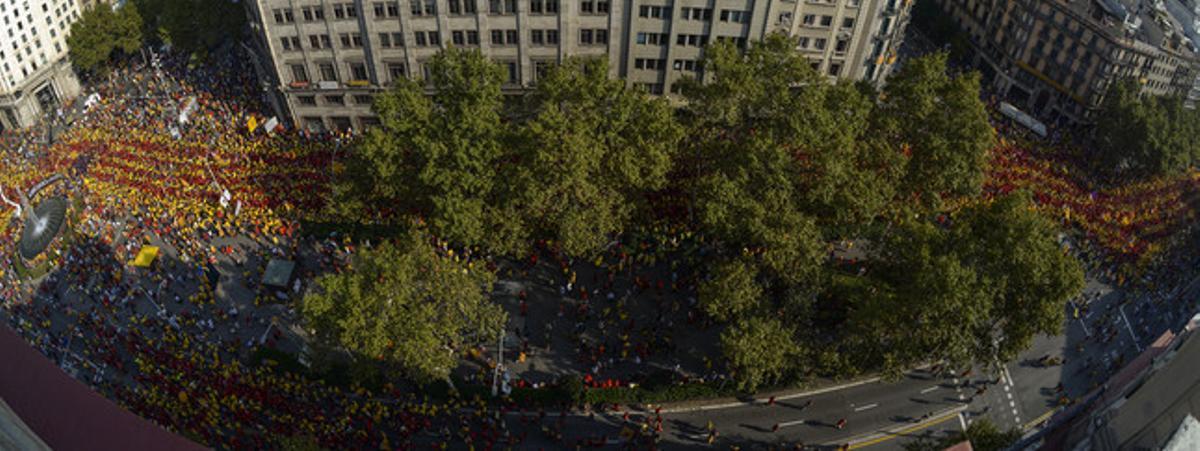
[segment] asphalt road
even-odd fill
[[[873,382],[819,394],[778,400],[772,406],[760,400],[747,405],[727,406],[723,408],[665,413],[669,426],[663,434],[664,445],[693,446],[707,443],[707,425],[711,420],[722,442],[735,443],[753,449],[774,445],[802,444],[832,446],[849,443],[852,448],[896,449],[913,436],[959,430],[978,418],[987,418],[1000,427],[1027,430],[1050,417],[1062,396],[1078,398],[1132,359],[1167,329],[1178,330],[1195,310],[1199,283],[1179,284],[1178,290],[1136,294],[1115,290],[1093,278],[1088,280],[1082,297],[1066,307],[1068,321],[1061,336],[1038,336],[1027,351],[993,375],[976,368],[967,378],[938,378],[924,371],[916,371],[895,382]],[[1065,364],[1049,366],[1037,364],[1042,356],[1065,358]],[[841,419],[847,419],[844,429],[833,427]],[[978,387],[987,387],[982,394],[977,394]]]

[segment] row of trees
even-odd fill
[[[230,38],[241,36],[246,22],[246,12],[241,2],[225,0],[132,0],[115,10],[103,3],[84,10],[78,20],[73,24],[67,40],[70,58],[77,69],[87,72],[105,72],[112,62],[137,53],[144,43],[167,44],[182,52],[203,56],[208,50]]]
[[[1193,109],[1186,109],[1181,98],[1140,95],[1140,88],[1135,80],[1123,79],[1113,83],[1106,95],[1096,119],[1096,145],[1093,159],[1098,173],[1106,176],[1139,179],[1163,175],[1174,175],[1194,166],[1200,157],[1200,114]]]
[[[477,51],[450,49],[430,60],[427,82],[402,81],[375,102],[382,125],[368,131],[335,191],[338,213],[360,222],[405,224],[415,218],[433,235],[494,255],[524,256],[532,240],[552,240],[572,256],[592,256],[613,238],[653,220],[673,220],[703,236],[711,257],[701,262],[700,309],[724,326],[720,341],[729,367],[747,391],[787,377],[875,369],[897,370],[929,359],[990,363],[1012,357],[1038,333],[1056,332],[1062,322],[1064,302],[1082,288],[1082,270],[1056,243],[1054,225],[1031,210],[1029,198],[1015,195],[990,204],[978,202],[987,150],[994,142],[975,74],[948,74],[944,54],[916,59],[892,76],[882,93],[865,84],[831,83],[794,52],[788,39],[775,35],[744,50],[720,42],[705,50],[706,84],[685,83],[686,106],[680,110],[611,79],[603,61],[572,60],[549,70],[517,108],[507,107],[500,90],[504,72]],[[321,280],[327,294],[305,300],[311,323],[351,351],[374,357],[379,350],[343,335],[365,315],[384,317],[377,309],[437,302],[427,295],[381,304],[376,293],[348,288],[359,275],[349,273]],[[436,347],[427,341],[391,339],[388,343],[431,352],[460,347],[461,319],[488,316],[473,309],[442,317],[446,330]],[[861,266],[847,269],[832,264],[830,243],[845,237],[869,244]],[[677,218],[652,208],[666,198],[691,213]],[[411,369],[426,379],[444,377],[447,366]],[[486,280],[469,284],[487,293]]]

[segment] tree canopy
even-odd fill
[[[74,66],[81,71],[105,71],[109,60],[118,53],[131,54],[140,50],[142,39],[142,18],[135,4],[127,4],[115,12],[107,4],[99,4],[84,10],[79,19],[72,24],[71,33],[67,38],[68,52]]]
[[[778,319],[766,317],[751,317],[734,325],[723,332],[721,336],[721,347],[738,384],[741,389],[751,391],[764,384],[776,382],[793,366],[802,351],[792,336],[792,331]]]
[[[502,251],[514,245],[496,233],[505,227],[499,188],[500,171],[512,133],[501,122],[502,97],[500,87],[505,77],[500,67],[475,50],[449,49],[426,62],[430,79],[425,81],[435,89],[433,95],[426,95],[425,83],[406,79],[397,80],[394,88],[378,96],[373,107],[382,124],[367,131],[348,172],[359,193],[365,193],[371,204],[400,203],[428,222],[433,233],[452,242],[468,246],[485,245]]]
[[[521,152],[512,167],[514,174],[510,179],[522,217],[527,218],[533,237],[556,240],[571,255],[587,255],[598,251],[617,233],[624,231],[633,214],[643,202],[645,193],[663,188],[674,161],[676,146],[683,132],[672,116],[672,110],[664,99],[653,99],[640,91],[627,88],[622,80],[608,79],[606,61],[572,59],[561,65],[552,67],[540,78],[530,100],[533,118],[520,126]]]
[[[319,277],[316,282],[318,289],[304,298],[301,310],[307,323],[321,340],[350,352],[359,359],[377,360],[396,368],[407,377],[418,382],[428,382],[446,378],[457,364],[459,355],[468,345],[496,338],[507,322],[506,313],[489,299],[495,276],[485,269],[441,255],[431,244],[427,235],[414,231],[404,239],[356,252],[348,270]]]
[[[1062,327],[1066,302],[1082,291],[1084,278],[1080,264],[1059,245],[1054,224],[1032,208],[1028,195],[1013,194],[992,202],[970,206],[954,215],[949,226],[911,220],[895,229],[881,247],[881,286],[877,295],[859,299],[851,321],[857,333],[873,338],[878,360],[898,367],[944,358],[957,364],[976,363],[987,364],[1009,360],[1026,348],[1036,334],[1056,334]]]
[[[900,190],[901,196],[910,196],[925,206],[938,207],[943,197],[976,196],[981,190],[986,152],[994,143],[993,131],[989,123],[985,106],[980,97],[980,82],[978,73],[951,75],[946,66],[947,55],[943,52],[912,59],[889,77],[879,104],[879,114],[874,116],[876,130],[908,157]]]
[[[136,5],[145,14],[144,35],[188,53],[204,55],[212,48],[229,38],[235,39],[243,33],[247,18],[245,9],[240,1],[224,0],[133,0],[131,3]]]
[[[1182,98],[1142,96],[1135,80],[1121,79],[1111,84],[1096,119],[1095,135],[1096,149],[1093,160],[1098,173],[1111,177],[1129,177],[1139,179],[1162,175],[1176,174],[1189,167],[1200,157],[1200,146],[1195,145],[1200,136],[1200,119],[1195,111],[1184,109]]]

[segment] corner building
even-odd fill
[[[392,0],[252,0],[247,2],[256,49],[267,83],[294,124],[310,130],[359,130],[377,123],[370,110],[371,95],[386,89],[399,77],[423,79],[425,62],[444,47],[477,48],[507,69],[506,91],[514,94],[533,86],[546,68],[571,56],[594,56],[608,59],[610,74],[652,94],[675,96],[677,81],[684,77],[703,77],[701,61],[704,46],[713,41],[730,40],[743,47],[776,31],[792,36],[797,51],[809,58],[816,69],[835,78],[880,82],[889,74],[907,19],[912,0]]]
[[[1196,84],[1200,62],[1195,51],[1196,45],[1187,35],[1180,16],[1158,2],[1135,0],[921,0],[935,2],[954,21],[973,47],[973,64],[982,71],[985,86],[1019,108],[1050,121],[1065,124],[1089,122],[1094,111],[1099,107],[1110,84],[1118,78],[1131,78],[1139,81],[1143,94],[1187,96]]]
[[[35,124],[40,119],[52,116],[63,100],[74,98],[80,93],[80,84],[68,60],[66,39],[72,23],[80,17],[82,7],[90,7],[94,0],[0,0],[0,131],[25,128]]]

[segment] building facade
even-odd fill
[[[24,128],[34,124],[41,118],[57,109],[61,101],[78,96],[80,85],[67,59],[66,37],[73,22],[79,17],[81,0],[2,0],[0,4],[0,130]]]
[[[247,2],[256,48],[280,100],[294,124],[307,129],[360,129],[376,123],[370,111],[371,96],[403,77],[422,79],[425,61],[447,46],[475,48],[507,68],[506,90],[516,93],[533,86],[544,69],[573,55],[607,58],[611,76],[624,79],[629,85],[657,95],[674,95],[680,78],[702,76],[701,60],[704,46],[712,41],[729,40],[743,46],[776,31],[794,38],[797,50],[810,58],[815,68],[831,77],[880,81],[888,75],[906,23],[912,0],[390,0],[255,0]]]
[[[1109,86],[1116,78],[1128,77],[1139,81],[1144,92],[1156,95],[1188,95],[1195,85],[1200,65],[1192,40],[1186,36],[1180,23],[1166,8],[1137,0],[1085,0],[1063,1],[1026,0],[933,0],[956,22],[974,48],[973,63],[983,74],[985,86],[1020,108],[1052,122],[1073,123],[1087,122],[1091,114],[1100,104]]]

